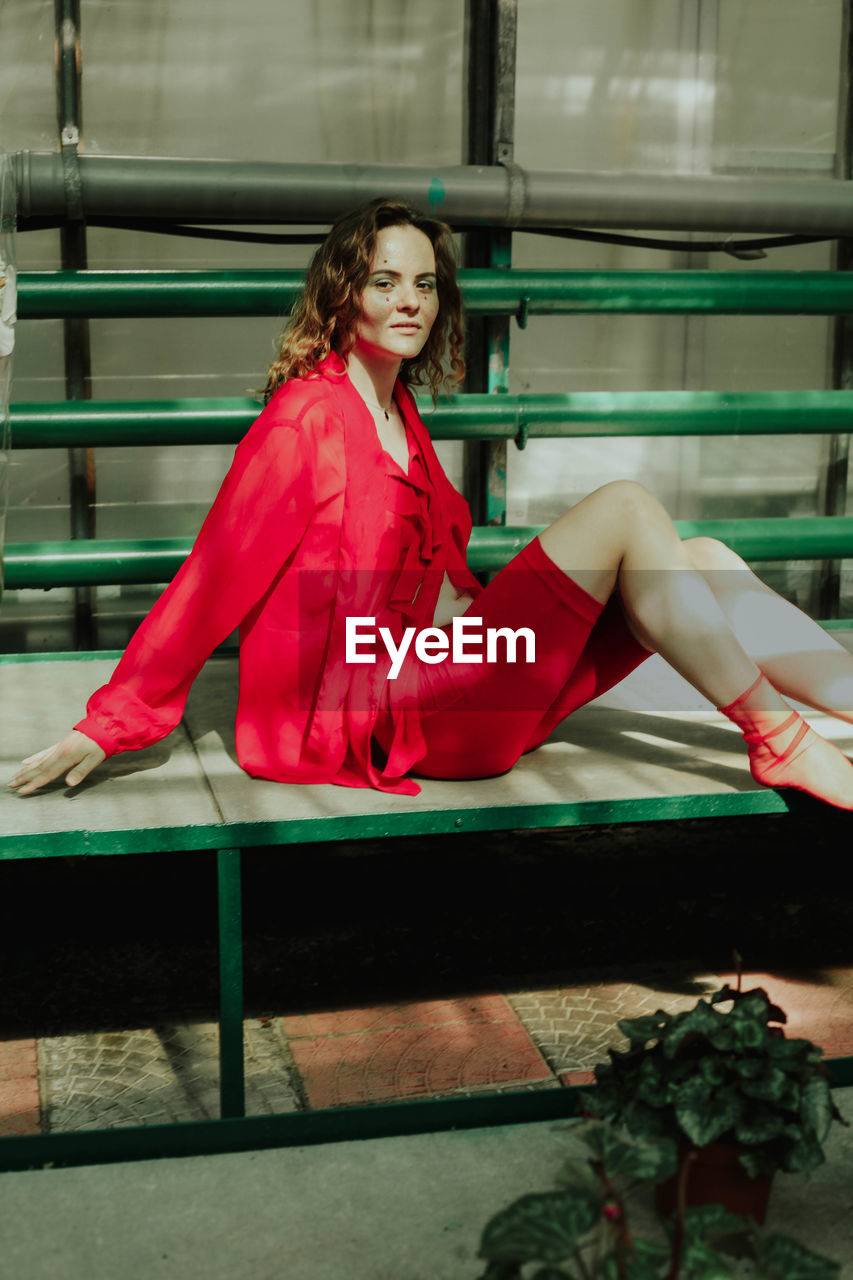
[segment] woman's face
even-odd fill
[[[438,313],[435,254],[429,237],[415,227],[406,224],[383,228],[377,234],[368,280],[360,300],[360,309],[355,328],[355,348],[363,358],[398,361],[416,357],[425,344]]]

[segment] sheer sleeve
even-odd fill
[[[298,546],[315,511],[317,484],[309,427],[277,418],[270,404],[238,447],[232,465],[186,561],[132,638],[109,683],[95,692],[87,704],[86,716],[74,727],[98,743],[108,754],[147,746],[171,732],[181,717],[190,686],[210,653],[238,626],[269,589]]]

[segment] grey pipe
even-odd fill
[[[427,167],[331,164],[273,164],[201,159],[156,159],[141,157],[81,156],[79,161],[84,207],[89,217],[156,218],[205,223],[326,224],[346,210],[379,194],[394,195],[459,225],[564,226],[718,232],[793,233],[826,236],[853,235],[853,187],[846,181],[661,174],[530,171],[493,166]],[[63,215],[65,211],[65,188],[60,155],[23,151],[15,156],[21,218]]]

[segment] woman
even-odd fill
[[[800,788],[842,808],[853,808],[853,764],[793,713],[778,691],[853,721],[853,659],[808,618],[761,584],[732,552],[708,539],[681,540],[661,505],[637,483],[619,481],[603,486],[554,522],[483,590],[465,565],[470,516],[439,464],[408,387],[424,380],[434,390],[463,376],[461,314],[449,228],[391,200],[380,199],[339,221],[316,254],[267,385],[268,404],[243,441],[188,560],[136,633],[110,681],[89,700],[86,717],[60,743],[25,760],[10,785],[24,796],[60,776],[76,786],[107,754],[148,745],[167,734],[179,721],[190,685],[210,652],[240,626],[240,690],[235,740],[240,764],[252,775],[287,781],[333,782],[413,795],[420,789],[406,774],[456,778],[499,774],[543,740],[561,719],[623,677],[655,650],[742,729],[757,781]],[[481,631],[526,628],[535,639],[535,661],[518,662],[505,642],[484,662],[474,653],[451,655],[449,634],[459,616],[480,620]],[[404,651],[404,639],[424,632],[424,643]],[[353,642],[380,636],[385,647]]]

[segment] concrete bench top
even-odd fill
[[[103,763],[79,788],[69,789],[60,781],[28,798],[0,790],[0,858],[206,848],[404,834],[537,827],[785,811],[809,799],[756,786],[749,774],[745,749],[737,731],[657,657],[650,660],[612,692],[572,715],[542,748],[523,758],[508,775],[476,781],[423,781],[421,794],[411,798],[329,785],[290,785],[249,778],[236,763],[233,728],[237,672],[234,658],[212,658],[195,683],[182,724],[167,739],[146,751],[125,753]],[[20,760],[58,738],[81,714],[88,694],[107,679],[115,661],[95,658],[0,662],[0,761],[5,779],[11,776]],[[853,727],[809,711],[809,720],[843,749],[853,753]]]

